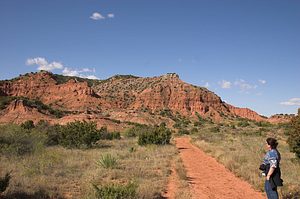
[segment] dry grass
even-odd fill
[[[137,146],[137,139],[124,139],[113,141],[102,141],[101,145],[105,147],[95,149],[85,150],[73,150],[60,147],[52,147],[39,150],[34,154],[21,157],[8,158],[0,156],[0,175],[2,176],[8,171],[12,171],[12,178],[11,183],[6,192],[9,193],[20,192],[33,193],[40,189],[44,190],[50,197],[57,198],[60,196],[72,198],[95,198],[94,191],[92,184],[100,186],[110,183],[115,183],[122,184],[133,181],[138,185],[137,193],[139,198],[154,198],[160,195],[167,183],[168,172],[170,168],[170,162],[172,158],[176,153],[176,149],[173,145],[161,146],[149,146],[143,147]],[[117,159],[117,164],[115,168],[106,169],[100,166],[96,163],[103,154],[110,154]]]
[[[282,173],[282,177],[284,181],[284,185],[279,192],[282,195],[288,195],[286,194],[300,189],[300,164],[298,160],[297,162],[293,153],[289,152],[289,148],[286,142],[286,138],[283,132],[283,130],[275,126],[266,128],[261,136],[258,132],[260,129],[252,124],[250,126],[242,128],[233,129],[226,126],[222,126],[220,132],[216,133],[209,132],[209,127],[205,127],[199,132],[193,135],[193,142],[205,152],[214,157],[237,176],[242,178],[252,184],[255,189],[263,191],[264,178],[260,177],[260,172],[258,168],[262,161],[265,152],[265,139],[270,136],[276,137],[279,142],[278,148],[282,156],[281,167]]]
[[[175,194],[175,199],[184,199],[191,198],[192,196],[190,191],[188,179],[187,174],[182,161],[180,158],[181,157],[176,157],[175,165],[175,169],[178,177],[179,178],[179,182],[178,186],[179,186],[176,193]]]

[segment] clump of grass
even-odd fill
[[[175,199],[182,199],[191,198],[191,191],[190,193],[188,178],[186,170],[181,159],[179,157],[176,159],[175,166],[175,172],[176,172],[179,179],[179,181],[176,193],[175,194]]]
[[[98,187],[97,185],[93,185],[95,189],[96,193],[96,198],[103,199],[133,199],[137,198],[136,192],[138,185],[132,182],[130,182],[124,185],[118,184],[109,184],[102,186]]]
[[[117,164],[117,159],[115,157],[110,154],[105,154],[104,156],[103,154],[97,162],[98,165],[102,167],[107,169],[111,169],[116,168]]]

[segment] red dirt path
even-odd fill
[[[254,190],[251,185],[235,176],[221,164],[219,163],[213,158],[207,155],[202,151],[198,148],[194,146],[190,143],[189,138],[183,137],[174,139],[176,140],[176,146],[179,150],[181,158],[186,169],[192,195],[194,199],[263,199],[265,198],[262,193]],[[173,198],[175,189],[171,190],[168,188],[175,187],[171,176],[170,180],[170,184],[173,186],[168,186],[167,194],[168,198]]]

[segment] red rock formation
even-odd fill
[[[235,115],[240,117],[245,118],[252,120],[259,121],[267,121],[267,118],[260,115],[254,111],[251,110],[247,108],[238,108],[231,105],[228,105],[230,112],[231,112]]]
[[[194,117],[197,112],[203,117],[212,119],[218,121],[225,117],[229,118],[240,117],[258,121],[265,121],[266,119],[250,109],[244,108],[237,108],[222,101],[220,97],[207,89],[202,87],[193,86],[182,81],[177,74],[167,74],[159,77],[145,78],[130,76],[122,76],[118,75],[103,81],[95,81],[93,87],[90,87],[87,82],[79,82],[74,78],[64,83],[58,81],[52,73],[46,72],[40,72],[23,75],[13,80],[7,81],[0,81],[0,94],[10,96],[23,96],[32,99],[37,99],[50,106],[56,109],[70,111],[74,113],[59,119],[51,119],[51,121],[57,120],[58,123],[65,123],[76,119],[83,120],[102,121],[97,124],[101,126],[104,113],[108,113],[112,119],[119,119],[123,121],[131,121],[143,123],[159,123],[163,119],[158,119],[159,113],[163,110],[170,110],[175,114],[177,112],[188,117]],[[1,115],[9,121],[15,121],[8,113],[12,113],[11,106],[6,109],[6,113],[2,112]],[[30,112],[22,110],[21,104],[17,110],[22,114],[22,117],[29,119],[25,115]],[[168,125],[172,123],[167,121]],[[40,114],[35,111],[36,114]],[[144,114],[140,113],[147,112]]]
[[[290,122],[290,120],[294,117],[296,116],[293,114],[275,114],[277,115],[272,115],[272,116],[268,118],[268,122],[275,123],[283,123]]]
[[[35,122],[36,123],[41,120],[45,120],[49,121],[55,118],[42,113],[41,113],[35,108],[29,107],[25,105],[24,106],[23,100],[13,100],[8,106],[6,109],[0,112],[0,123],[6,123],[11,122],[19,124],[22,123],[27,120],[31,120]]]
[[[50,72],[40,72],[33,74],[32,73],[22,76],[14,81],[5,81],[0,83],[0,89],[3,94],[9,96],[21,96],[26,97],[32,99],[37,99],[41,101],[45,104],[50,105],[56,108],[63,109],[71,111],[84,111],[87,109],[92,108],[93,110],[97,110],[97,101],[94,95],[95,95],[93,91],[87,84],[87,82],[77,82],[74,80],[70,80],[66,83],[62,84],[58,84]]]

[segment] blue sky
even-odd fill
[[[24,73],[44,69],[60,74],[71,75],[76,75],[84,77],[104,79],[116,74],[131,74],[144,77],[161,75],[170,72],[178,73],[181,79],[189,83],[200,86],[205,86],[218,95],[225,101],[235,106],[251,108],[260,114],[268,116],[278,113],[296,113],[300,105],[300,1],[295,0],[155,0],[30,0],[0,0],[0,79],[9,79]]]

